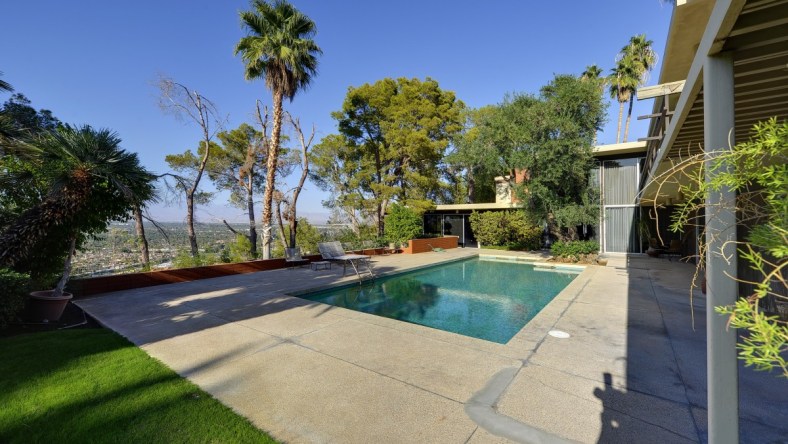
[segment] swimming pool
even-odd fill
[[[508,260],[499,260],[484,258],[473,258],[382,278],[361,286],[357,284],[306,294],[299,297],[349,309],[426,326],[463,335],[499,343],[506,343],[531,319],[579,274],[580,270],[556,270]]]

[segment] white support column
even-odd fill
[[[708,195],[706,203],[706,239],[707,243],[706,264],[707,292],[707,354],[709,442],[713,444],[724,443],[738,443],[739,438],[738,415],[738,372],[736,352],[736,329],[727,328],[727,317],[715,313],[714,306],[734,304],[738,296],[738,283],[730,277],[737,276],[736,231],[736,193],[727,189]],[[703,67],[704,109],[704,146],[707,153],[715,151],[727,151],[734,144],[732,130],[734,126],[734,89],[733,58],[729,52],[706,57]],[[706,181],[710,180],[711,174],[706,168]]]

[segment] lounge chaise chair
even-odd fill
[[[329,261],[341,262],[343,266],[343,277],[346,273],[347,264],[350,264],[359,276],[361,279],[361,265],[366,268],[365,272],[374,277],[370,264],[370,256],[366,255],[346,254],[340,242],[336,241],[332,242],[318,243],[318,249],[323,259]]]

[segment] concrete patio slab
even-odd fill
[[[300,337],[298,343],[306,347],[422,388],[459,402],[464,402],[484,386],[488,379],[502,369],[508,367],[519,368],[523,362],[486,352],[479,351],[414,334],[352,320],[348,320]],[[345,338],[357,338],[351,342]]]
[[[528,442],[536,437],[543,442],[702,442],[706,440],[705,345],[705,299],[698,293],[690,303],[691,265],[657,259],[630,257],[612,259],[607,267],[588,267],[505,345],[301,299],[297,296],[307,290],[355,283],[355,276],[342,276],[341,266],[330,270],[274,270],[107,294],[76,302],[105,325],[119,332],[275,437],[288,442],[388,442],[485,443]],[[781,442],[788,433],[788,426],[780,418],[788,417],[788,385],[772,376],[741,368],[740,382],[742,442]],[[459,249],[445,252],[375,257],[374,266],[381,276],[475,256],[479,250]],[[552,328],[570,333],[569,339],[557,339],[547,334]],[[492,254],[510,256],[515,253],[480,250]],[[696,315],[693,330],[692,307]]]
[[[477,426],[462,413],[462,404],[336,358],[317,353],[293,344],[284,344],[200,373],[192,379],[222,401],[280,439],[289,442],[465,442]]]
[[[619,378],[612,377],[608,383],[565,375],[558,371],[537,365],[531,365],[521,370],[498,405],[501,413],[546,430],[560,429],[564,438],[584,442],[645,442],[639,434],[650,437],[651,442],[691,442],[697,439],[697,432],[688,408],[684,405],[633,392],[626,392],[625,385]],[[537,410],[533,408],[534,404],[541,405]]]

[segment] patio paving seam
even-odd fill
[[[471,433],[469,437],[465,440],[464,444],[468,444],[476,433],[478,431],[479,427],[477,425]]]
[[[687,387],[688,381],[686,381],[684,375],[678,362],[672,336],[670,330],[665,322],[664,312],[663,312],[661,303],[654,287],[654,278],[649,270],[647,272],[649,279],[649,284],[652,294],[656,301],[659,312],[660,318],[670,345],[671,352],[673,357],[673,361],[677,369],[678,377],[682,384],[682,390],[687,401],[686,407],[692,419],[699,443],[703,441],[701,431],[696,419],[695,415],[692,414],[692,402],[687,391]],[[693,309],[692,305],[692,301],[690,301],[690,309]],[[692,297],[692,293],[690,289],[690,297]]]

